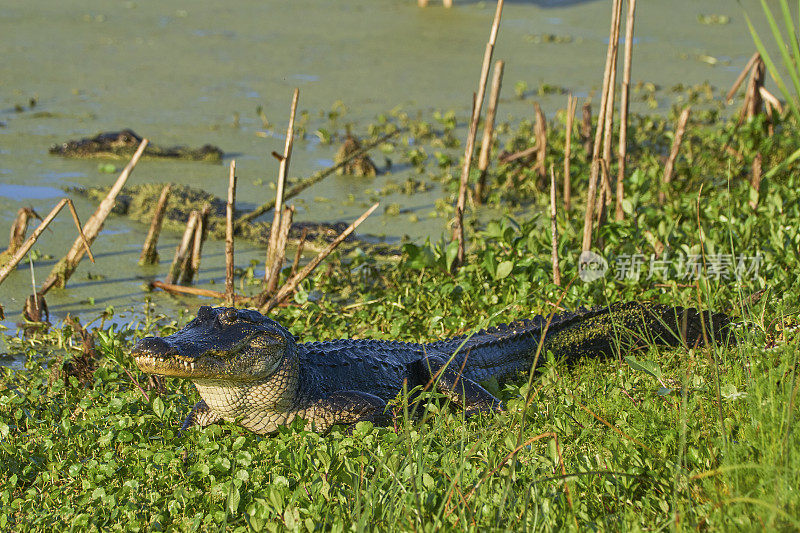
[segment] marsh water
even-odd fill
[[[352,125],[354,134],[365,135],[370,120],[399,106],[410,115],[430,118],[434,110],[454,110],[462,126],[468,112],[494,10],[494,2],[460,2],[449,11],[436,4],[421,10],[413,0],[396,0],[168,2],[36,1],[5,0],[0,7],[0,209],[0,238],[4,240],[17,209],[28,205],[44,216],[64,193],[63,187],[109,185],[116,177],[95,160],[67,160],[48,154],[51,144],[127,127],[161,145],[217,145],[226,152],[224,165],[146,160],[139,163],[128,183],[175,182],[200,187],[222,198],[225,194],[229,159],[237,159],[239,208],[254,206],[273,195],[277,164],[269,153],[282,150],[292,89],[300,87],[300,111],[307,111],[306,137],[296,141],[289,175],[303,177],[330,165],[337,146],[322,144],[313,131]],[[595,94],[601,80],[607,42],[610,1],[507,1],[494,57],[507,61],[499,119],[531,117],[534,98],[550,116],[565,105],[566,95],[514,97],[515,84],[525,82],[532,92],[542,84],[563,87],[582,97]],[[637,10],[633,79],[667,87],[708,82],[719,91],[727,90],[754,50],[739,3],[728,0],[640,1]],[[146,227],[125,218],[110,217],[94,246],[97,264],[83,263],[65,289],[54,289],[46,296],[55,321],[69,313],[91,319],[111,305],[120,321],[142,312],[147,297],[159,312],[171,313],[186,307],[193,312],[203,300],[142,291],[148,280],[163,278],[180,235],[165,231],[160,242],[161,265],[144,269],[136,265]],[[332,176],[295,199],[297,221],[352,221],[387,180],[402,181],[415,171],[401,167],[375,178]],[[443,193],[436,183],[428,192],[411,196],[400,193],[382,198],[383,205],[401,204],[400,215],[377,211],[358,231],[390,240],[440,238],[446,221],[435,215],[434,203]],[[75,237],[75,230],[65,211],[35,246],[34,274],[39,285]],[[25,297],[31,293],[31,273],[25,263],[0,286],[0,296],[10,328],[18,321]],[[198,285],[212,288],[224,280],[223,242],[207,242]],[[245,243],[237,243],[237,267],[262,258],[263,251]],[[672,96],[666,91],[657,95],[660,113],[668,110]],[[326,112],[343,104],[347,111],[332,125]],[[96,207],[75,197],[83,221]],[[746,0],[744,7],[757,14],[758,3]],[[269,122],[266,126],[255,110],[260,106]]]

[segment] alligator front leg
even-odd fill
[[[467,417],[482,412],[504,411],[502,402],[477,383],[463,376],[458,372],[450,368],[445,360],[436,356],[429,356],[413,364],[412,372],[416,373],[418,382],[427,388],[435,383],[437,392],[444,394],[455,405],[463,408]]]
[[[181,433],[193,426],[197,426],[204,427],[219,421],[222,417],[215,412],[208,406],[204,400],[200,400],[192,409],[190,413],[184,421],[180,429]]]
[[[315,430],[325,434],[334,424],[345,424],[351,431],[357,422],[368,421],[377,426],[391,425],[391,416],[386,413],[386,402],[378,397],[367,393],[356,391],[340,391],[331,394],[324,398],[317,401],[309,408],[302,411],[298,414],[312,423]]]

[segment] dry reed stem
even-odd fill
[[[384,143],[405,129],[397,129],[369,143],[365,144],[359,149],[351,153],[343,160],[331,167],[322,170],[309,177],[304,179],[284,193],[283,200],[285,202],[296,196],[308,188],[321,181],[349,163],[354,159],[361,156],[370,150]],[[260,206],[236,219],[235,224],[237,227],[254,219],[275,207],[275,200],[269,200]]]
[[[495,64],[489,101],[482,139],[481,149],[479,155],[478,167],[480,171],[480,175],[477,183],[475,187],[474,195],[475,203],[480,205],[483,201],[484,190],[486,181],[492,143],[495,120],[502,82],[502,78],[505,64],[503,60],[498,60]]]
[[[556,183],[553,165],[551,163],[550,172],[550,212],[552,245],[551,252],[551,256],[553,271],[553,280],[555,285],[561,286],[561,277],[559,265],[558,244],[557,221],[556,190]]]
[[[601,157],[598,163],[601,169],[600,180],[602,187],[600,194],[596,199],[595,212],[597,227],[601,227],[606,222],[607,208],[611,202],[612,195],[610,183],[610,173],[608,163],[603,159]]]
[[[765,78],[765,65],[763,60],[759,57],[754,63],[752,69],[747,91],[747,105],[743,106],[742,112],[747,119],[751,120],[761,113],[763,102],[760,89],[764,86]]]
[[[612,65],[615,65],[615,57],[618,43],[614,41],[614,36],[618,34],[621,10],[622,0],[613,0],[609,42],[607,52],[600,111],[598,119],[592,152],[592,158],[589,185],[588,185],[582,245],[582,251],[588,251],[591,247],[595,200],[600,169],[600,146],[604,130],[604,124],[606,117],[609,97]]]
[[[295,276],[297,272],[299,267],[299,263],[301,259],[304,246],[308,233],[308,228],[304,227],[302,231],[301,235],[296,251],[289,276],[290,278]]]
[[[619,39],[621,23],[621,14],[622,0],[618,0],[620,7],[614,26],[613,38],[612,39],[613,43],[612,60],[608,82],[604,123],[603,144],[603,158],[610,167],[612,159],[611,156],[612,149],[613,125],[613,120],[615,105],[617,66],[619,51]]]
[[[183,283],[189,284],[193,281],[194,277],[198,274],[201,260],[202,247],[204,239],[205,227],[204,221],[205,217],[202,213],[198,218],[198,223],[193,238],[192,249],[187,262],[186,267],[183,271]]]
[[[587,98],[582,107],[582,119],[579,133],[583,144],[584,151],[588,159],[591,157],[593,150],[592,135],[591,137],[592,130],[591,117],[592,119],[591,103],[591,99]],[[591,158],[587,161],[591,164]]]
[[[283,210],[283,198],[285,182],[287,175],[293,146],[294,126],[297,106],[299,98],[299,87],[294,90],[291,106],[289,123],[287,129],[284,151],[280,161],[273,220],[270,230],[270,234],[265,262],[265,283],[269,285],[269,276],[272,270],[272,266],[278,253],[280,253],[276,248],[281,226],[281,218]]]
[[[221,300],[227,300],[228,298],[227,293],[194,287],[179,285],[158,281],[152,281],[149,285],[151,289],[156,288],[175,294],[185,294],[208,297],[215,298]],[[245,297],[234,294],[234,299],[237,301],[244,301],[249,300]]]
[[[197,210],[193,210],[189,215],[184,233],[181,241],[177,247],[167,276],[165,280],[166,284],[172,284],[180,280],[182,272],[185,271],[186,263],[189,258],[191,244],[195,235],[195,231],[199,223],[200,214]]]
[[[537,153],[539,147],[535,145],[510,154],[506,153],[498,158],[499,162],[504,163],[510,163],[520,159],[526,158],[533,155]]]
[[[486,45],[477,92],[473,99],[473,107],[468,137],[466,145],[456,209],[456,217],[453,229],[453,239],[458,241],[458,253],[453,265],[453,269],[457,269],[463,262],[465,253],[463,214],[465,206],[469,174],[474,150],[475,140],[489,72],[492,55],[497,36],[504,0],[498,0],[489,40]]]
[[[107,217],[113,208],[117,197],[139,160],[149,142],[147,139],[143,139],[136,151],[92,216],[87,221],[83,228],[82,235],[76,239],[68,253],[54,266],[39,292],[44,294],[56,285],[63,287],[74,272],[83,256],[99,234]]]
[[[666,163],[662,183],[662,188],[659,192],[658,199],[660,204],[663,204],[666,199],[666,192],[670,182],[671,182],[674,169],[674,164],[679,152],[682,141],[687,125],[691,109],[691,106],[686,106],[681,113],[678,123],[670,154]]]
[[[304,279],[342,242],[370,215],[377,209],[380,203],[375,203],[338,236],[309,263],[299,272],[294,276],[289,279],[285,283],[269,301],[259,306],[259,311],[265,314],[292,293],[303,279]]]
[[[226,286],[225,299],[229,304],[233,304],[234,300],[234,221],[235,205],[236,187],[235,160],[231,160],[229,170],[229,179],[226,209],[226,241],[225,245],[226,265]]]
[[[285,257],[287,241],[295,210],[293,205],[284,209],[280,224],[277,241],[275,247],[275,253],[272,264],[270,266],[271,270],[267,275],[267,284],[263,292],[266,296],[272,294],[276,289]]]
[[[746,65],[739,75],[736,80],[727,94],[725,98],[726,104],[730,105],[737,91],[747,76],[750,72],[756,60],[760,59],[760,55],[757,51],[748,61]]]
[[[564,178],[563,193],[564,209],[568,212],[571,208],[571,171],[570,166],[573,125],[577,106],[577,99],[569,93],[568,100],[565,133],[564,166]]]
[[[201,260],[202,248],[207,235],[208,223],[208,218],[211,208],[209,205],[205,205],[198,219],[198,224],[195,230],[192,246],[191,254],[184,263],[184,267],[182,273],[183,278],[182,283],[190,284],[194,278],[199,272]]]
[[[534,127],[534,132],[536,140],[536,161],[534,166],[534,170],[538,176],[539,181],[541,186],[546,175],[545,162],[547,150],[547,123],[546,118],[538,102],[534,102],[534,109],[536,119]]]
[[[19,209],[12,225],[9,238],[9,245],[6,251],[0,254],[0,261],[2,261],[2,257],[10,255],[13,256],[24,242],[28,227],[30,218],[34,217],[40,220],[41,219],[32,208],[24,207]]]
[[[765,102],[767,104],[776,110],[779,114],[783,114],[783,107],[778,98],[765,88],[762,85],[759,89],[759,93]]]
[[[65,198],[60,201],[42,221],[29,238],[17,248],[14,254],[8,262],[0,268],[0,285],[16,267],[51,222],[69,201],[69,199]]]
[[[143,246],[139,261],[139,265],[156,264],[159,262],[159,256],[157,250],[157,246],[158,240],[162,226],[167,203],[172,185],[168,184],[163,187],[155,210],[153,216],[150,227]]]
[[[626,27],[624,57],[623,78],[621,86],[620,105],[620,115],[618,161],[618,171],[616,189],[616,196],[615,217],[616,221],[622,221],[624,217],[623,203],[624,195],[624,181],[626,168],[629,101],[632,58],[632,50],[634,30],[636,0],[628,0],[628,8],[626,20]]]

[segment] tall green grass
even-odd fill
[[[690,127],[684,156],[676,163],[676,190],[662,207],[657,201],[662,155],[670,148],[669,119],[634,116],[630,133],[636,165],[627,188],[626,221],[602,226],[597,250],[612,263],[626,254],[651,254],[656,240],[669,251],[704,255],[708,264],[716,254],[762,254],[763,270],[740,280],[704,275],[698,280],[611,279],[561,288],[551,283],[547,199],[525,174],[514,192],[492,187],[488,200],[525,207],[492,220],[474,236],[467,264],[454,276],[449,273],[446,245],[407,245],[400,263],[381,263],[363,255],[331,258],[331,271],[304,282],[296,299],[304,305],[277,309],[277,316],[302,342],[347,336],[426,341],[552,310],[557,302],[568,308],[631,300],[648,300],[727,311],[741,324],[736,345],[691,349],[647,347],[629,359],[557,361],[542,352],[542,369],[504,384],[487,384],[505,403],[507,412],[468,419],[443,403],[411,404],[399,398],[397,428],[375,428],[362,423],[349,435],[339,427],[327,436],[305,430],[299,422],[271,437],[256,436],[235,424],[214,425],[178,436],[176,428],[198,398],[191,383],[166,379],[166,394],[145,399],[125,371],[147,386],[127,352],[136,339],[155,332],[169,334],[189,318],[157,317],[119,329],[102,328],[98,347],[103,357],[91,388],[49,377],[50,354],[73,355],[68,328],[32,339],[7,341],[26,358],[22,370],[0,367],[0,530],[367,531],[643,529],[790,530],[800,529],[800,433],[795,429],[798,415],[798,336],[789,326],[797,325],[800,261],[800,179],[791,164],[763,186],[756,211],[747,208],[749,182],[721,145],[728,142],[746,160],[761,149],[767,162],[783,161],[800,142],[793,121],[779,120],[768,150],[757,141],[760,124],[716,123],[711,111]],[[559,223],[563,279],[575,278],[582,226],[573,213],[561,213]],[[524,123],[501,140],[511,150],[531,141],[531,125]],[[554,130],[549,157],[561,158],[564,139]],[[588,169],[580,151],[575,161],[575,176],[586,176]],[[504,184],[511,169],[500,168],[492,178]],[[766,288],[759,301],[750,295]]]

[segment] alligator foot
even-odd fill
[[[438,356],[429,356],[413,364],[412,370],[418,377],[419,381],[426,389],[435,383],[436,391],[443,394],[456,406],[463,408],[467,417],[479,413],[486,413],[504,410],[502,402],[477,383],[465,377],[458,372],[448,367],[448,362]]]
[[[327,432],[335,424],[343,424],[348,426],[347,431],[352,432],[358,422],[365,421],[371,422],[376,426],[388,426],[392,423],[391,415],[387,414],[385,401],[374,395],[358,391],[340,391],[331,394],[315,403],[311,411],[303,414],[306,419],[313,421],[316,431]]]
[[[186,418],[181,426],[179,433],[181,434],[188,429],[194,426],[204,427],[219,421],[222,417],[217,414],[208,406],[204,400],[200,400],[192,409],[190,413]]]

